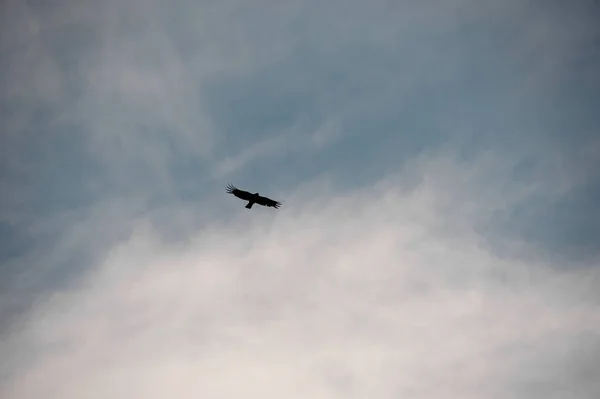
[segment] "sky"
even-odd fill
[[[144,0],[6,0],[0,8],[0,398],[50,398],[356,398],[600,398],[600,148],[600,11],[594,1],[354,0]],[[228,183],[284,202],[280,209],[252,207],[224,192]]]

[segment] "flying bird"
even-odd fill
[[[227,193],[232,194],[236,197],[249,202],[244,208],[251,209],[254,204],[270,207],[279,208],[282,203],[263,196],[260,196],[258,192],[253,194],[249,192],[237,189],[236,187],[231,184],[227,185]]]

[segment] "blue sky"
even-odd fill
[[[0,392],[13,397],[134,397],[282,397],[491,397],[598,397],[600,386],[589,373],[599,365],[587,355],[600,353],[598,283],[600,220],[600,103],[598,10],[591,1],[338,1],[63,1],[9,1],[2,3],[0,49],[0,355],[3,359]],[[225,194],[226,183],[286,201],[281,209],[252,208]]]

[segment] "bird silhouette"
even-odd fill
[[[251,209],[254,204],[269,207],[273,207],[277,209],[281,206],[281,202],[273,200],[267,197],[261,196],[257,193],[252,194],[252,193],[246,191],[240,190],[230,183],[227,187],[227,193],[232,194],[236,197],[249,202],[244,208]]]

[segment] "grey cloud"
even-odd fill
[[[6,104],[20,112],[9,112],[12,129],[25,123],[31,131],[71,131],[65,138],[83,136],[64,153],[81,153],[101,166],[101,173],[86,172],[86,182],[111,192],[157,195],[168,190],[175,196],[182,194],[177,181],[197,174],[210,175],[213,163],[234,157],[257,140],[272,140],[272,135],[299,125],[298,134],[311,134],[334,113],[343,124],[342,136],[348,139],[323,154],[294,154],[291,170],[307,170],[296,179],[310,178],[321,169],[334,169],[344,180],[372,168],[359,183],[383,175],[423,149],[464,136],[476,153],[483,146],[517,146],[537,135],[537,141],[546,141],[552,132],[568,143],[563,128],[554,129],[555,121],[538,124],[556,111],[555,102],[568,83],[589,82],[589,74],[576,79],[572,73],[597,31],[589,21],[593,11],[581,6],[563,7],[517,2],[499,8],[494,2],[473,3],[466,1],[388,4],[380,1],[367,7],[360,2],[285,2],[267,7],[248,8],[243,2],[196,3],[190,2],[113,2],[103,3],[62,1],[43,6],[8,2],[4,29],[11,31],[14,41],[5,40],[7,64],[12,72],[4,74],[16,94]],[[569,123],[596,120],[591,116],[569,117],[578,106],[576,100],[556,115]],[[38,164],[27,176],[32,180],[48,164]],[[34,124],[30,114],[35,111],[47,116]],[[29,133],[26,143],[39,140],[39,133]],[[249,169],[249,175],[270,169],[266,166]],[[53,176],[64,175],[64,166],[53,168]],[[5,148],[12,148],[13,139],[3,138]],[[70,186],[80,187],[76,179]],[[344,154],[353,160],[354,169]],[[580,135],[570,131],[568,137]]]
[[[599,366],[598,355],[600,348],[599,336],[597,331],[584,331],[573,336],[557,334],[553,336],[535,343],[527,348],[517,348],[511,351],[514,355],[514,362],[530,370],[531,374],[523,374],[507,369],[503,381],[510,380],[514,382],[509,389],[499,390],[497,397],[518,396],[537,398],[561,398],[565,396],[587,398],[596,398],[600,392],[600,385],[595,377],[596,371]]]

